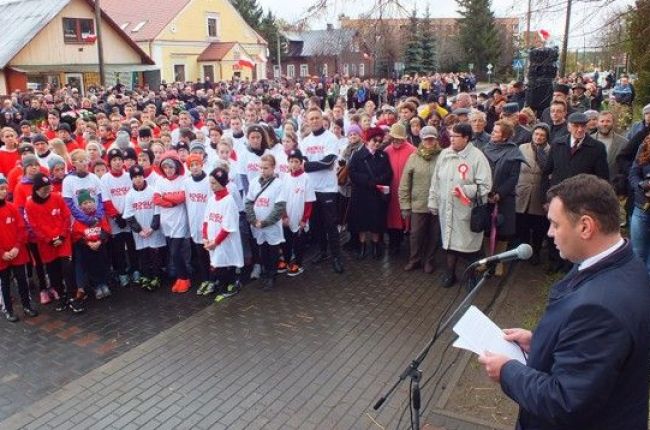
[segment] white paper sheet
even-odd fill
[[[471,351],[477,354],[482,355],[486,351],[506,356],[526,364],[526,360],[523,352],[516,343],[507,341],[503,338],[503,331],[491,320],[475,306],[470,306],[465,313],[454,326],[453,331],[460,337],[454,342],[453,346]]]

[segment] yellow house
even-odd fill
[[[266,78],[267,42],[249,26],[228,0],[102,0],[102,7],[139,46],[160,66],[162,79],[167,82],[182,81],[198,82],[208,78],[213,81],[227,80],[235,76],[252,79]]]
[[[18,90],[23,91],[49,83],[61,86],[68,84],[79,89],[81,94],[91,86],[99,84],[98,54],[94,5],[92,0],[18,0],[0,3],[0,28],[5,28],[0,46],[0,96]],[[157,73],[158,68],[145,52],[140,49],[106,14],[102,13],[100,22],[104,56],[106,85],[113,85],[118,81],[127,86],[132,86],[135,80],[146,80],[142,73]],[[152,80],[157,80],[158,76],[152,76]]]

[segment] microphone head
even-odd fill
[[[517,247],[517,258],[521,260],[526,260],[532,257],[533,253],[532,247],[528,244],[525,243],[521,244]]]

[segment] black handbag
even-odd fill
[[[480,194],[480,186],[477,185],[477,190],[476,195],[474,201],[474,205],[471,210],[470,221],[470,230],[475,233],[481,233],[487,230],[491,226],[490,213],[489,207],[487,203],[483,203]]]

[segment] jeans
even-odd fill
[[[166,238],[168,250],[168,274],[170,278],[186,280],[190,278],[192,272],[191,261],[192,252],[191,249],[191,240],[188,238]]]
[[[643,210],[637,207],[635,207],[632,214],[630,226],[630,236],[633,250],[636,256],[642,260],[648,271],[650,274],[650,213]]]

